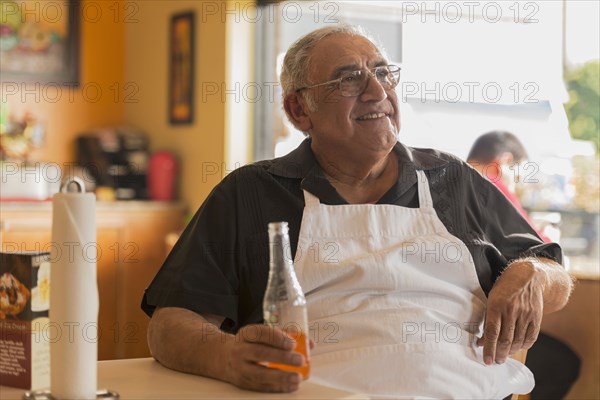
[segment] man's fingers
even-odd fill
[[[517,320],[513,340],[509,351],[509,355],[513,355],[524,347],[524,344],[528,327],[531,324],[527,321],[523,322],[523,320]]]
[[[287,335],[282,330],[271,326],[258,324],[254,324],[243,327],[236,335],[246,342],[255,343],[259,343],[287,350],[292,350],[295,346],[295,341]]]
[[[291,392],[297,390],[302,381],[302,377],[299,373],[283,371],[275,368],[270,368],[252,363],[248,363],[243,366],[240,376],[240,380],[237,385],[246,389],[265,392]]]
[[[491,365],[496,357],[496,351],[497,343],[501,328],[499,319],[491,320],[488,314],[484,327],[483,345],[484,363],[487,365]]]
[[[535,323],[530,323],[527,328],[523,345],[523,348],[528,349],[530,349],[537,340],[539,333],[540,329],[540,325]]]
[[[303,355],[297,352],[293,352],[288,350],[284,350],[261,344],[252,344],[246,353],[245,360],[255,363],[262,363],[266,362],[273,363],[286,364],[294,366],[302,366],[305,361]]]
[[[305,361],[303,355],[297,352],[292,351],[292,348],[284,348],[272,346],[269,340],[259,342],[258,335],[254,335],[246,338],[242,337],[232,348],[231,358],[241,363],[249,363],[253,364],[260,363],[275,363],[286,364],[294,366],[301,366]],[[286,342],[282,339],[278,344],[282,344],[293,341],[288,339]]]
[[[496,363],[500,364],[504,363],[509,354],[514,338],[516,327],[514,321],[507,320],[502,323],[499,336],[497,341],[496,348],[495,359]]]

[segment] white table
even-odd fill
[[[98,387],[117,391],[122,399],[239,399],[354,399],[367,399],[369,397],[322,386],[308,381],[302,383],[298,391],[290,394],[269,394],[242,390],[232,385],[217,380],[181,373],[167,369],[151,358],[102,361],[98,362]],[[1,400],[20,399],[25,390],[4,387],[0,387],[0,396]]]

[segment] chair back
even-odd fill
[[[527,351],[526,349],[522,349],[517,352],[510,357],[524,364],[526,359]],[[527,394],[522,395],[514,394],[511,398],[511,400],[530,400],[530,396],[531,395]]]

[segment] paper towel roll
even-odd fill
[[[50,308],[49,312],[51,337],[51,393],[55,399],[96,399],[97,381],[97,344],[99,333],[97,321],[99,305],[96,274],[96,228],[95,195],[90,193],[58,193],[53,198],[53,211],[52,230]]]

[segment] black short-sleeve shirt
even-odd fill
[[[268,277],[268,243],[267,226],[269,222],[288,221],[293,257],[296,249],[304,205],[303,188],[317,196],[324,205],[347,204],[325,177],[312,152],[310,139],[306,139],[297,149],[283,157],[255,163],[233,171],[215,187],[190,222],[145,293],[141,307],[150,316],[156,307],[183,307],[199,313],[208,313],[226,317],[220,329],[234,333],[244,325],[262,322],[262,300]],[[452,155],[434,150],[411,148],[398,143],[393,150],[398,154],[399,179],[377,203],[408,207],[419,207],[416,170],[424,170],[428,178],[435,211],[449,232],[465,243],[473,259],[481,286],[487,294],[496,279],[510,260],[530,255],[542,256],[562,262],[561,250],[556,243],[544,243],[528,223],[497,188],[467,164]]]

